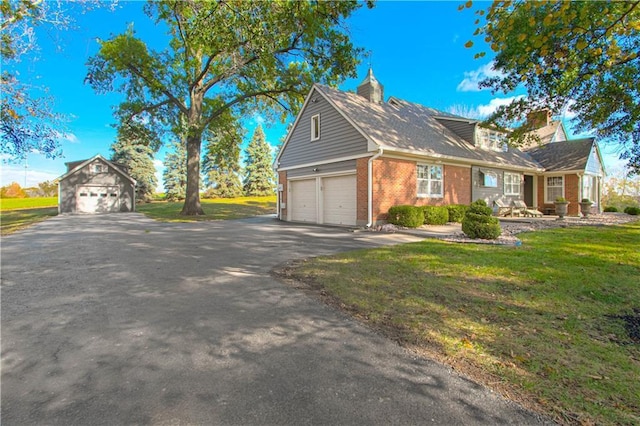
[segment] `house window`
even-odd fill
[[[319,140],[320,138],[320,115],[318,114],[311,117],[311,141]]]
[[[546,194],[545,199],[545,203],[552,203],[559,197],[564,197],[564,185],[563,176],[555,176],[551,177],[547,177],[545,183],[545,192]]]
[[[583,176],[582,181],[582,199],[586,198],[593,202],[597,200],[597,196],[596,187],[597,189],[596,181],[596,177],[592,176]]]
[[[498,151],[506,151],[506,136],[504,133],[489,129],[480,128],[477,135],[477,145],[483,149]]]
[[[95,163],[90,165],[90,172],[93,174],[106,173],[107,171],[107,166],[99,163]]]
[[[504,175],[504,195],[512,195],[516,196],[520,195],[521,185],[521,174],[505,172]]]
[[[419,197],[443,197],[443,180],[442,165],[429,165],[417,164],[417,192]]]
[[[480,172],[481,186],[486,187],[498,187],[498,182],[497,175],[494,171],[489,171],[481,170]]]

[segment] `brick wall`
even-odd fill
[[[570,203],[568,206],[568,215],[579,215],[580,189],[579,177],[575,174],[569,174],[564,176],[564,191],[565,197]],[[545,213],[548,208],[555,212],[555,207],[553,203],[545,203],[545,187],[546,177],[541,175],[538,179],[538,198],[541,212]]]
[[[385,220],[389,208],[396,205],[432,205],[469,204],[471,200],[471,168],[443,165],[444,183],[444,198],[417,198],[417,190],[416,161],[405,160],[382,157],[376,160],[373,165],[374,183],[373,188],[373,203],[374,209],[373,213],[374,221]]]
[[[369,157],[365,158],[361,158],[356,161],[356,187],[357,206],[356,223],[359,225],[366,225],[368,221],[368,163]]]

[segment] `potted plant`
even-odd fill
[[[566,214],[567,216],[569,202],[563,197],[557,197],[554,203],[555,207],[555,211],[556,213],[559,217],[559,219],[563,219]]]
[[[583,198],[579,204],[580,204],[580,211],[583,216],[584,217],[588,217],[591,211],[591,208],[593,204],[594,203],[587,198]]]

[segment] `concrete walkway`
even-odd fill
[[[285,224],[266,217],[243,221],[178,224],[157,223],[135,213],[94,216],[59,216],[2,239],[2,375],[1,412],[3,425],[235,424],[244,425],[364,424],[369,425],[408,424],[540,424],[543,420],[439,364],[416,357],[336,311],[271,278],[270,269],[292,259],[419,240],[411,235],[353,232],[341,229]]]

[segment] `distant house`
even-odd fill
[[[129,212],[135,210],[135,187],[136,181],[127,174],[126,168],[109,161],[98,154],[90,159],[66,163],[67,167],[67,172],[59,178],[59,213],[96,213]]]
[[[278,215],[281,220],[329,224],[369,226],[385,220],[389,208],[399,204],[426,205],[467,204],[482,198],[491,206],[498,200],[508,203],[522,199],[528,206],[549,209],[548,198],[559,192],[576,204],[585,192],[598,206],[600,181],[604,171],[596,143],[584,167],[574,170],[573,142],[559,142],[565,135],[564,129],[554,123],[555,130],[545,129],[544,137],[560,153],[569,155],[563,163],[545,163],[542,147],[526,152],[507,147],[505,142],[507,135],[481,126],[481,122],[440,111],[393,97],[384,102],[383,88],[371,71],[353,94],[316,84],[310,91],[275,161],[279,182]],[[571,149],[559,149],[566,143]],[[540,128],[551,124],[547,120]],[[581,186],[574,190],[574,183]]]

